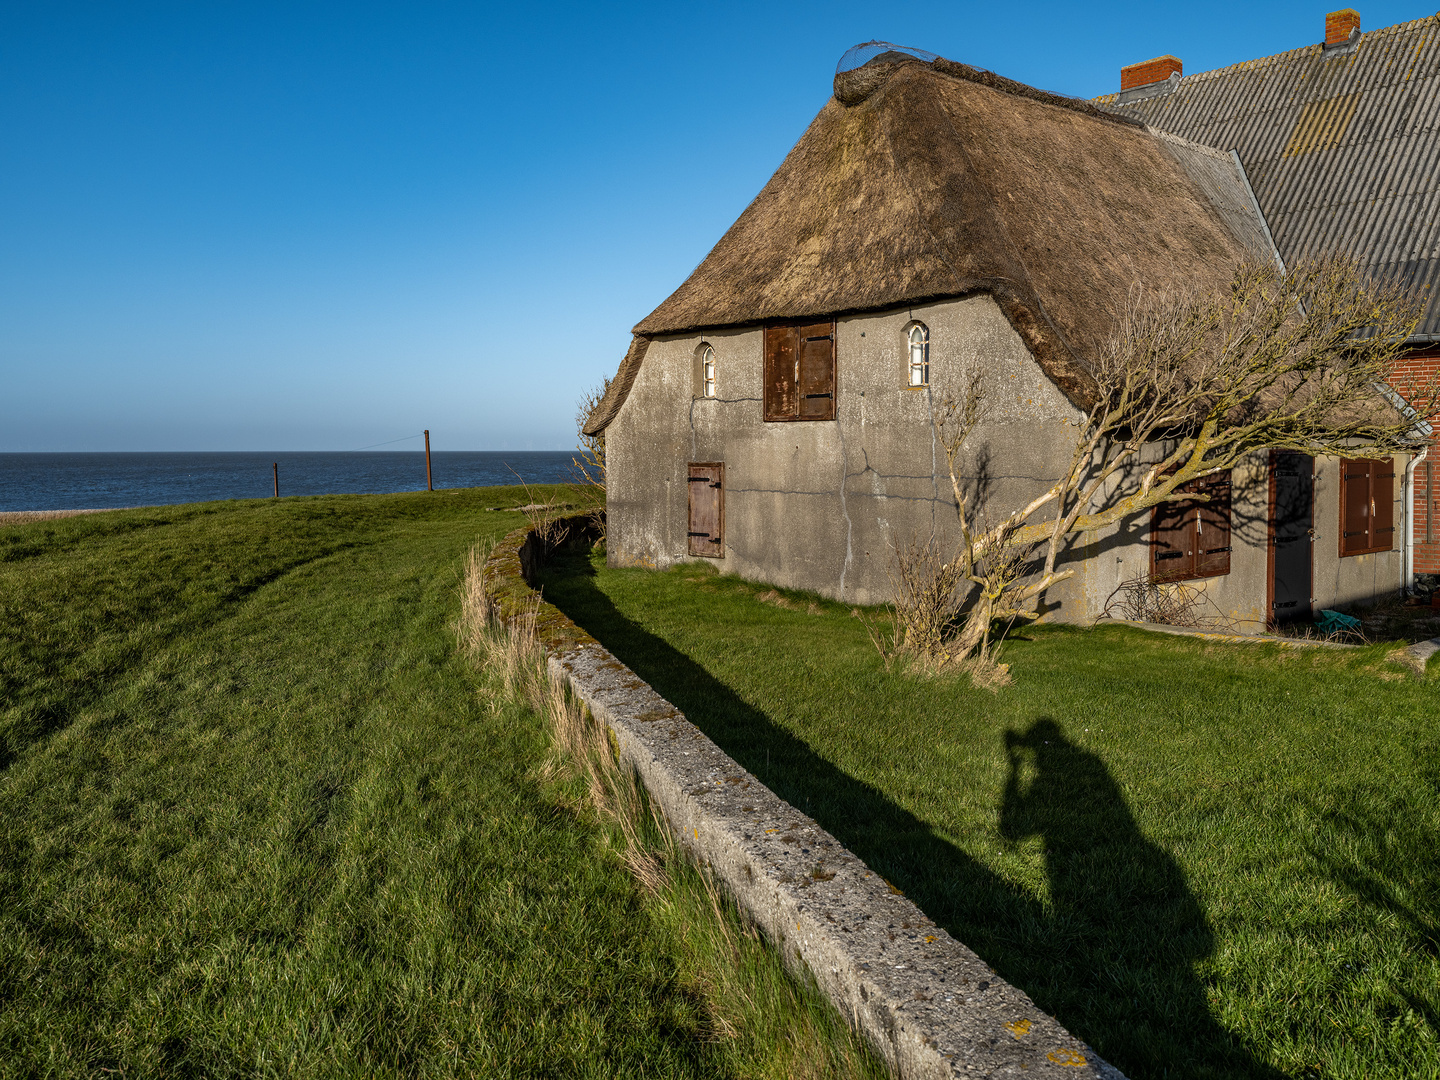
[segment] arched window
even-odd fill
[[[714,350],[709,344],[702,345],[700,359],[700,388],[701,396],[708,398],[716,397],[716,360]]]
[[[913,323],[907,333],[908,360],[908,385],[912,387],[928,386],[930,381],[928,346],[928,330],[922,323]]]

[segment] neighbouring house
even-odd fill
[[[585,425],[607,441],[608,557],[612,564],[663,567],[686,559],[713,559],[722,571],[863,604],[887,600],[892,545],[953,527],[953,503],[934,428],[935,400],[978,369],[1001,391],[966,467],[967,483],[984,485],[991,510],[1005,511],[1044,488],[1064,469],[1093,389],[1087,366],[1103,346],[1134,284],[1222,287],[1246,253],[1279,258],[1239,158],[1082,101],[1060,97],[928,54],[879,46],[841,63],[833,95],[765,187],[684,284],[639,324],[616,377]],[[1048,616],[1069,622],[1095,618],[1122,582],[1155,576],[1196,580],[1219,612],[1250,630],[1320,607],[1392,595],[1401,587],[1403,558],[1394,541],[1406,458],[1348,462],[1266,454],[1209,481],[1210,504],[1175,504],[1074,540],[1061,560],[1078,572],[1045,595]]]
[[[1095,102],[1162,130],[1238,154],[1281,255],[1288,260],[1316,250],[1338,250],[1358,256],[1370,267],[1428,291],[1427,310],[1392,381],[1399,390],[1440,376],[1440,169],[1440,14],[1364,33],[1358,11],[1346,8],[1324,16],[1324,39],[1274,56],[1185,76],[1180,58],[1165,56],[1121,69],[1121,90]],[[1440,588],[1440,443],[1411,463],[1411,475],[1404,484],[1403,535],[1397,543],[1410,558],[1402,576],[1423,594]]]

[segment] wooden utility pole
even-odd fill
[[[279,498],[278,479],[278,462],[272,465],[274,485],[274,497]]]
[[[427,490],[433,491],[429,432],[427,428],[424,432],[425,444],[427,482]]]

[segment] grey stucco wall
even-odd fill
[[[894,543],[916,536],[954,536],[954,505],[933,421],[938,402],[977,369],[986,372],[990,410],[963,470],[973,483],[985,476],[991,515],[998,517],[1044,489],[1068,463],[1080,414],[1044,374],[992,299],[984,295],[837,320],[836,421],[769,423],[762,421],[762,330],[755,328],[660,338],[651,343],[631,392],[607,431],[609,558],[612,564],[663,567],[691,558],[687,553],[687,464],[725,462],[724,557],[714,562],[724,572],[863,604],[883,602],[890,591],[886,569]],[[1257,454],[1234,472],[1234,541],[1230,575],[1202,580],[1208,611],[1245,630],[1263,630],[1267,613],[1268,454]],[[1076,573],[1047,594],[1048,618],[1066,622],[1094,619],[1120,583],[1149,573],[1148,512],[1099,533],[1075,537],[1061,562]],[[1370,597],[1400,587],[1400,553],[1338,558],[1338,462],[1321,462],[1316,487],[1315,596],[1322,606]],[[930,388],[907,387],[906,328],[915,320],[930,329]],[[717,397],[701,397],[697,356],[702,343],[714,348]]]

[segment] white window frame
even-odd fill
[[[717,366],[714,348],[707,344],[702,347],[700,362],[701,384],[701,395],[706,398],[716,398],[716,370]]]
[[[930,383],[929,337],[928,328],[922,323],[916,322],[910,325],[906,331],[907,387],[917,389],[928,387]]]

